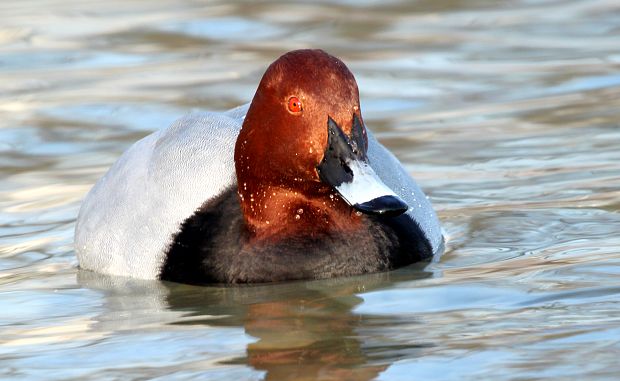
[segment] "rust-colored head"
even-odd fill
[[[335,120],[345,131],[350,130],[353,113],[359,114],[359,96],[356,81],[346,66],[338,59],[320,50],[297,50],[285,54],[269,66],[258,87],[247,114],[235,148],[235,158],[237,175],[240,180],[260,176],[261,181],[278,184],[285,183],[301,178],[307,181],[319,181],[316,168],[322,159],[327,142],[327,124],[328,116]]]
[[[301,218],[296,211],[304,208],[304,204],[325,205],[336,213],[348,216],[352,208],[335,193],[333,184],[326,184],[325,179],[318,171],[329,147],[329,126],[333,126],[344,141],[344,149],[359,150],[364,158],[367,147],[367,140],[360,109],[358,88],[355,79],[343,62],[321,50],[297,50],[285,54],[269,66],[260,83],[250,106],[236,143],[235,152],[235,162],[240,200],[246,221],[253,231],[270,224],[270,229],[279,221],[285,224],[288,218]]]

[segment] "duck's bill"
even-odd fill
[[[355,160],[346,164],[352,172],[353,177],[350,182],[344,182],[333,187],[347,203],[357,210],[367,214],[371,214],[391,216],[397,216],[407,211],[408,205],[380,180],[377,175],[368,163]]]
[[[381,181],[368,162],[365,150],[365,143],[361,132],[362,126],[358,119],[354,115],[352,137],[348,137],[330,117],[328,121],[328,146],[325,152],[323,161],[317,168],[321,181],[332,186],[344,200],[355,209],[366,214],[389,216],[397,216],[407,211],[408,205]]]

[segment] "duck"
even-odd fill
[[[105,274],[199,285],[261,283],[332,278],[388,271],[434,257],[442,251],[444,241],[439,220],[428,198],[396,157],[378,141],[366,126],[361,112],[358,86],[353,74],[341,60],[319,49],[303,49],[286,52],[267,68],[250,103],[224,112],[194,112],[134,143],[95,184],[82,202],[75,226],[75,250],[80,269]]]

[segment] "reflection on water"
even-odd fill
[[[141,328],[162,320],[176,328],[186,329],[201,328],[234,331],[238,337],[243,331],[248,346],[231,359],[219,359],[221,365],[249,364],[257,371],[263,372],[265,380],[341,380],[345,379],[368,380],[376,378],[394,360],[427,345],[414,342],[388,349],[367,340],[360,332],[372,330],[384,325],[394,327],[400,323],[398,318],[366,316],[353,311],[364,301],[357,293],[388,289],[400,280],[428,279],[432,274],[423,270],[423,266],[413,266],[394,272],[358,277],[320,281],[288,283],[284,285],[264,285],[240,287],[197,287],[170,283],[135,281],[122,278],[105,276],[85,271],[78,272],[78,284],[104,294],[104,306],[96,318],[96,331],[123,330],[131,331],[138,320]],[[119,309],[131,316],[118,318]],[[201,358],[221,355],[214,351],[206,356],[201,354]],[[185,363],[176,366],[184,370]]]
[[[618,52],[620,5],[614,0],[485,2],[481,1],[325,1],[318,3],[161,1],[157,3],[35,0],[0,2],[0,344],[0,379],[237,379],[300,380],[523,379],[615,379],[620,372],[620,149],[620,56]],[[106,168],[134,141],[194,109],[221,110],[248,102],[266,65],[286,50],[318,46],[344,59],[358,79],[366,122],[428,191],[448,234],[447,252],[438,260],[390,273],[343,279],[235,288],[197,287],[105,277],[77,270],[73,249],[73,227],[81,199]]]

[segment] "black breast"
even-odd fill
[[[160,273],[160,279],[191,284],[236,283],[255,283],[305,279],[319,279],[384,271],[404,266],[430,257],[432,253],[430,244],[417,224],[407,215],[389,218],[367,216],[365,222],[366,228],[358,232],[344,234],[338,231],[331,231],[318,234],[301,234],[282,240],[257,244],[250,241],[250,236],[245,227],[235,188],[231,188],[220,196],[206,203],[181,225],[181,229],[173,238]]]

